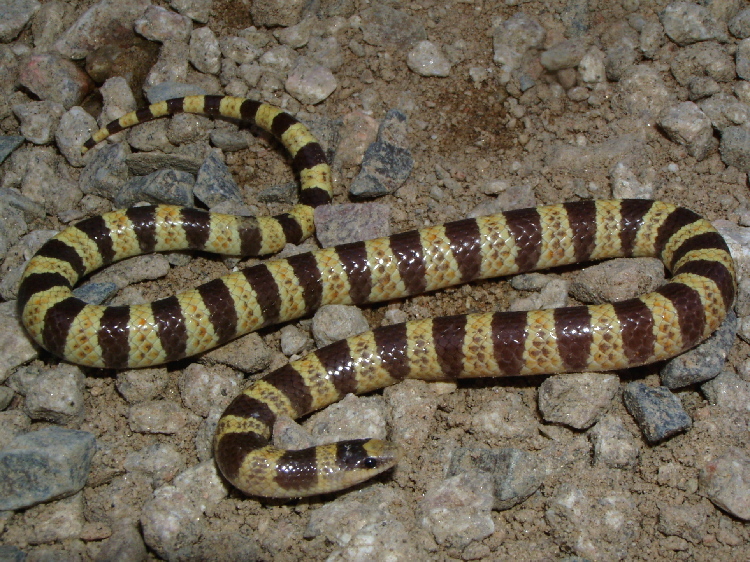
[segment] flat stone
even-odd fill
[[[239,204],[243,203],[242,195],[228,168],[219,155],[218,151],[212,150],[198,172],[193,191],[194,195],[211,209],[217,205],[226,202],[231,202]]]
[[[6,449],[0,450],[0,510],[15,510],[53,499],[71,496],[82,489],[88,476],[90,465],[96,446],[95,436],[88,432],[51,427],[17,436]]]
[[[731,311],[718,330],[703,343],[671,360],[660,372],[662,385],[670,389],[674,389],[709,380],[717,376],[724,368],[729,353],[734,343],[738,327],[738,321],[735,312]]]
[[[494,483],[494,497],[493,510],[505,510],[523,502],[539,488],[545,478],[545,473],[538,458],[532,454],[516,448],[485,449],[480,448],[457,448],[451,452],[451,459],[446,475],[450,477],[469,471],[478,471],[490,475]]]
[[[647,440],[651,443],[656,443],[684,431],[692,426],[692,420],[683,408],[679,398],[673,394],[665,387],[650,387],[643,383],[635,381],[627,385],[624,392],[624,401],[627,408],[638,424]]]
[[[613,374],[592,373],[574,374],[549,376],[539,387],[539,408],[545,421],[549,423],[559,423],[577,429],[586,429],[595,423],[601,415],[608,410],[619,389],[619,378]]]
[[[734,516],[746,521],[750,519],[750,457],[741,449],[734,448],[728,450],[721,456],[707,463],[701,471],[699,482],[700,490],[718,507]]]
[[[315,208],[316,235],[322,247],[329,247],[342,244],[361,241],[390,235],[390,206],[376,203],[328,205]]]

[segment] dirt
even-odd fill
[[[561,2],[510,2],[480,1],[438,2],[422,0],[399,6],[425,24],[429,39],[446,46],[464,40],[463,57],[447,78],[421,78],[406,68],[404,51],[367,47],[365,57],[357,57],[344,46],[345,62],[335,73],[340,87],[322,104],[300,108],[309,114],[334,120],[362,107],[362,99],[372,100],[372,117],[380,121],[388,109],[408,106],[409,140],[415,166],[406,184],[396,193],[378,200],[392,207],[392,233],[464,217],[477,205],[492,198],[478,189],[493,178],[532,185],[538,204],[575,200],[580,179],[608,191],[610,163],[578,174],[545,166],[545,158],[554,143],[574,144],[581,135],[592,145],[637,130],[646,132],[639,160],[657,171],[655,198],[687,206],[710,219],[727,218],[748,199],[744,174],[726,168],[716,152],[699,163],[659,130],[609,108],[542,95],[558,78],[540,71],[538,93],[527,96],[522,120],[509,115],[506,89],[493,78],[477,86],[468,78],[469,67],[494,68],[491,29],[493,18],[507,19],[520,9],[546,27],[547,47],[565,38]],[[397,516],[414,539],[423,559],[442,560],[472,558],[471,551],[436,544],[413,515],[424,493],[443,481],[446,451],[455,446],[512,446],[531,451],[543,451],[553,441],[570,454],[527,501],[506,511],[491,513],[497,531],[479,543],[476,559],[525,561],[558,559],[576,552],[576,540],[546,518],[550,499],[572,484],[593,498],[604,498],[614,490],[631,498],[632,542],[620,546],[627,560],[750,560],[750,528],[719,510],[693,489],[701,465],[727,447],[744,445],[746,438],[733,428],[730,415],[707,403],[695,386],[678,392],[696,427],[655,447],[648,446],[619,398],[612,403],[611,413],[621,419],[642,447],[638,464],[625,470],[593,466],[585,434],[562,427],[545,427],[536,408],[539,378],[462,382],[454,392],[437,396],[430,437],[420,448],[405,451],[410,462],[377,480],[398,492],[403,505]],[[101,446],[84,496],[87,522],[107,521],[109,483],[125,472],[122,463],[127,454],[157,443],[173,444],[183,454],[188,467],[199,462],[193,438],[200,424],[195,419],[175,435],[134,434],[127,423],[129,405],[118,392],[113,373],[87,370],[86,417],[81,428],[94,433]],[[303,538],[311,512],[336,497],[265,504],[235,492],[205,513],[206,537],[246,537],[257,546],[256,555],[265,560],[324,560],[340,547],[323,537]],[[410,318],[504,308],[518,294],[502,279],[411,298],[395,304]],[[518,395],[525,416],[537,421],[528,438],[488,438],[472,428],[476,413],[505,395]],[[276,149],[230,158],[235,177],[260,189],[292,179]],[[167,295],[206,280],[205,271],[218,276],[228,270],[222,262],[201,257],[162,280],[140,284],[147,298]],[[635,10],[651,20],[667,2],[592,2],[590,37],[599,37]],[[694,541],[678,541],[658,529],[663,506],[686,506],[706,515]],[[219,38],[251,24],[249,16],[237,17],[238,2],[216,2],[209,26]],[[35,522],[34,512],[19,513],[7,522],[1,543],[25,546]],[[168,382],[159,397],[180,402],[177,381],[184,363],[163,370]],[[54,546],[58,551],[93,556],[98,541],[68,541]],[[347,202],[346,189],[357,170],[352,168],[337,175],[335,204]],[[750,357],[750,348],[738,338],[727,366],[736,369]],[[622,375],[622,383],[638,378],[659,384],[652,368]],[[365,313],[373,327],[380,324],[388,304],[371,306]],[[667,72],[660,73],[676,99],[686,94]],[[447,196],[439,205],[429,197],[430,188],[440,183]],[[139,495],[133,502],[131,514],[137,518],[138,505],[149,496],[135,483]],[[348,29],[339,36],[339,43],[361,38],[361,32]],[[269,345],[279,348],[276,329],[261,333]],[[79,15],[91,2],[69,3],[70,15]],[[447,171],[454,182],[442,182],[436,178],[436,165]],[[279,211],[255,202],[262,213]],[[666,171],[674,162],[680,167],[677,174]],[[252,160],[252,174],[240,168]],[[600,536],[605,543],[619,538]]]

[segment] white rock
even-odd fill
[[[450,74],[451,67],[450,63],[442,52],[439,47],[428,41],[421,41],[407,54],[407,66],[414,72],[422,76],[431,76],[446,77]]]

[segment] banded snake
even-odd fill
[[[391,300],[475,280],[613,257],[658,256],[674,274],[670,281],[652,293],[618,303],[521,312],[493,312],[420,320],[380,327],[323,348],[285,366],[248,386],[226,409],[216,428],[215,459],[228,481],[249,495],[276,497],[307,496],[346,488],[391,468],[398,460],[398,447],[382,440],[360,439],[290,452],[270,445],[272,426],[280,414],[297,418],[335,402],[348,393],[365,393],[411,378],[432,380],[622,369],[670,358],[704,340],[720,325],[734,300],[736,287],[734,265],[725,242],[710,223],[689,210],[662,202],[642,200],[591,200],[505,212],[264,262],[209,282],[197,288],[144,305],[122,306],[89,305],[71,294],[72,287],[89,272],[127,257],[154,251],[193,249],[229,255],[266,255],[280,250],[286,243],[297,244],[313,233],[313,209],[332,200],[330,171],[323,150],[308,129],[291,116],[268,104],[225,96],[192,96],[161,102],[118,119],[94,134],[84,147],[89,148],[114,133],[156,117],[182,112],[227,117],[254,124],[276,136],[288,151],[301,182],[300,201],[290,212],[274,217],[238,217],[167,205],[144,206],[105,213],[67,228],[45,243],[28,263],[19,288],[18,303],[25,328],[39,345],[69,362],[97,367],[130,368],[161,364],[200,353],[261,327],[303,317],[324,304],[360,304]]]

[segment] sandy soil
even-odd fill
[[[454,392],[430,396],[436,406],[428,440],[406,454],[410,462],[379,480],[399,496],[391,512],[413,538],[420,559],[555,560],[577,552],[577,532],[602,542],[602,559],[737,560],[750,558],[748,526],[720,511],[694,490],[699,469],[707,459],[729,446],[747,444],[726,414],[709,405],[696,387],[678,393],[696,425],[693,429],[658,446],[648,446],[619,398],[612,403],[611,413],[620,418],[642,446],[638,464],[626,470],[592,466],[590,445],[585,433],[541,423],[536,400],[539,378],[461,383]],[[402,7],[426,26],[429,39],[444,46],[462,40],[462,57],[446,79],[417,76],[405,64],[406,52],[377,48],[360,58],[344,47],[345,62],[335,74],[340,86],[324,103],[301,110],[333,120],[363,107],[363,98],[378,121],[389,108],[403,108],[409,116],[409,141],[415,165],[408,182],[397,193],[378,200],[390,206],[392,233],[464,217],[477,205],[492,199],[479,188],[495,178],[532,187],[538,204],[575,200],[582,186],[596,185],[604,195],[610,189],[609,162],[576,172],[544,163],[556,144],[596,144],[631,133],[644,135],[639,153],[626,156],[631,163],[655,170],[655,198],[685,205],[711,219],[731,218],[737,207],[747,201],[745,174],[726,168],[716,152],[699,163],[653,125],[609,107],[618,84],[605,82],[601,106],[551,96],[549,87],[559,79],[539,69],[538,87],[523,97],[524,117],[512,117],[506,89],[493,77],[477,85],[468,76],[469,67],[493,68],[492,22],[496,18],[506,19],[521,9],[546,27],[548,46],[566,38],[560,16],[564,2],[525,2],[518,7],[492,1],[437,2],[420,0]],[[439,544],[420,525],[414,513],[423,495],[443,479],[446,451],[455,446],[513,446],[532,451],[543,451],[555,440],[561,455],[559,469],[552,472],[537,493],[511,510],[491,513],[496,532],[469,549]],[[188,466],[199,462],[193,438],[202,421],[194,417],[174,436],[132,433],[127,420],[129,405],[117,391],[113,374],[87,371],[86,418],[81,428],[94,432],[103,446],[84,494],[86,522],[115,528],[108,518],[108,484],[123,473],[122,463],[127,454],[157,443],[174,445],[184,456]],[[216,554],[236,536],[252,542],[255,555],[266,560],[323,560],[342,547],[323,537],[303,538],[311,513],[336,498],[264,504],[234,492],[205,514],[206,536],[218,537]],[[616,492],[631,502],[626,512],[631,533],[611,535],[593,530],[565,529],[546,518],[552,499],[574,485],[595,501]],[[518,294],[501,280],[409,299],[397,304],[410,317],[501,309]],[[519,407],[534,429],[523,437],[489,439],[472,429],[472,418],[489,404],[512,395],[521,399]],[[651,21],[667,2],[601,2],[589,1],[590,37],[600,41],[635,11]],[[282,157],[273,151],[264,156],[236,154],[229,158],[235,178],[261,188],[292,179]],[[139,285],[145,297],[165,296],[227,271],[221,262],[198,257],[189,267],[175,268],[167,278]],[[680,506],[697,515],[694,539],[679,539],[659,530],[665,506]],[[229,35],[252,23],[236,15],[240,2],[216,1],[209,25],[217,36]],[[22,546],[35,521],[32,512],[12,517],[0,542]],[[185,363],[161,371],[168,381],[160,397],[180,401],[177,381]],[[65,552],[92,556],[97,549],[97,540],[57,544]],[[355,168],[337,174],[335,203],[344,203]],[[728,363],[736,368],[749,358],[750,348],[738,338]],[[675,100],[686,98],[686,91],[666,71],[660,72]],[[623,384],[638,377],[658,385],[655,371],[647,369],[622,375]],[[380,324],[389,305],[376,305],[365,312],[372,327]],[[674,45],[667,44],[653,63],[665,71]],[[607,511],[592,508],[582,515],[595,527]],[[261,337],[277,350],[278,331],[266,330]],[[361,41],[361,33],[349,29],[338,37],[343,46],[349,38]],[[428,195],[435,184],[448,195],[438,203]],[[437,165],[448,172],[452,181],[444,182],[436,177]],[[150,488],[135,484],[133,488],[147,500]],[[90,3],[78,2],[71,14],[80,14]],[[242,168],[250,162],[255,172],[250,178]],[[271,205],[267,210],[275,213],[282,207]]]

